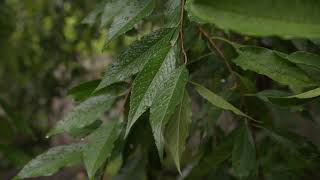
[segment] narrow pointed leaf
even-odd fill
[[[91,124],[100,118],[107,109],[109,109],[114,102],[115,98],[115,96],[111,95],[101,95],[99,96],[95,96],[90,98],[83,102],[66,115],[62,120],[58,122],[56,126],[48,135],[49,136],[65,132],[71,132],[76,129],[80,129],[85,127]]]
[[[244,113],[240,110],[228,102],[218,95],[214,93],[206,88],[198,84],[194,83],[192,84],[194,84],[197,91],[201,96],[207,100],[212,104],[222,109],[231,111],[236,114],[240,116],[247,117],[245,118],[254,119]]]
[[[315,54],[301,51],[300,51],[293,53],[288,56],[287,57],[288,60],[292,62],[297,64],[301,64],[311,66],[319,70],[320,70],[320,56]]]
[[[232,154],[232,164],[233,170],[236,176],[240,177],[238,178],[243,178],[247,177],[255,170],[256,166],[256,152],[253,138],[250,131],[249,127],[246,125],[244,125],[236,138]]]
[[[146,65],[143,70],[142,70],[134,81],[130,99],[130,108],[128,118],[128,122],[126,132],[127,136],[131,128],[138,118],[150,107],[154,100],[159,90],[163,85],[163,84],[170,76],[171,72],[175,69],[176,57],[176,52],[175,54],[176,49],[170,47],[165,47],[159,50],[155,53],[150,61]]]
[[[243,47],[239,49],[240,55],[232,61],[236,64],[245,70],[250,70],[263,75],[267,76],[272,79],[284,85],[288,85],[292,87],[299,88],[306,87],[314,85],[314,83],[308,76],[304,71],[299,68],[294,64],[279,55],[273,51],[264,48],[258,47]]]
[[[131,76],[141,71],[146,64],[153,56],[159,49],[169,44],[174,31],[171,29],[160,29],[144,37],[139,41],[134,42],[128,49],[121,53],[121,55],[113,62],[109,65],[101,82],[97,88],[96,91],[117,82],[123,81],[127,79]]]
[[[181,66],[173,72],[168,79],[164,84],[155,98],[154,102],[151,107],[150,112],[150,121],[153,133],[160,157],[162,159],[164,143],[163,134],[164,129],[167,123],[175,111],[177,105],[180,104],[183,98],[186,82],[187,84],[188,74],[187,70],[185,66]]]
[[[85,144],[71,144],[73,145],[68,145],[55,147],[42,154],[38,156],[34,159],[29,162],[19,173],[17,176],[18,179],[28,178],[40,176],[49,176],[53,174],[59,170],[60,168],[70,166],[75,164],[81,162],[82,152],[84,145]]]
[[[225,30],[233,30],[245,34],[256,36],[267,36],[278,35],[286,38],[295,37],[315,38],[320,37],[320,2],[311,0],[296,0],[293,4],[291,0],[272,1],[268,0],[262,0],[258,1],[252,0],[189,0],[187,6],[190,16],[194,17],[194,19],[200,22],[212,23]]]
[[[85,146],[83,154],[84,162],[88,175],[90,179],[93,178],[96,172],[106,160],[110,156],[114,146],[115,141],[117,140],[120,134],[122,126],[120,122],[111,121],[104,124],[90,135],[88,139],[88,144]]]
[[[176,111],[174,115],[168,124],[166,130],[165,139],[167,146],[168,149],[172,157],[179,172],[181,173],[180,162],[183,152],[185,148],[186,140],[189,134],[189,128],[191,121],[191,105],[189,95],[185,92],[184,92],[184,96],[182,101],[180,105],[176,108]]]
[[[320,96],[320,88],[317,88],[312,90],[299,94],[286,97],[284,98],[292,98],[305,99],[312,98]]]

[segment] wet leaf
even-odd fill
[[[171,72],[175,69],[176,57],[175,48],[173,48],[169,47],[164,47],[156,52],[153,56],[151,60],[147,63],[142,71],[138,75],[135,80],[134,80],[130,98],[130,108],[128,118],[128,122],[126,130],[126,137],[130,130],[133,125],[144,112],[151,106],[153,102],[156,97],[157,93],[161,88],[166,80],[170,77]]]
[[[163,155],[164,139],[163,134],[165,127],[175,110],[177,105],[181,103],[183,98],[184,93],[186,84],[188,79],[188,71],[184,65],[177,69],[172,72],[168,79],[159,90],[155,98],[150,110],[150,121],[154,136],[155,140],[159,153],[161,160]]]
[[[153,57],[156,52],[163,47],[169,45],[171,38],[173,34],[173,29],[160,29],[142,38],[141,41],[137,41],[128,47],[128,49],[121,53],[119,57],[113,62],[108,66],[104,76],[101,82],[97,88],[96,91],[106,87],[117,82],[123,81],[127,79],[131,76],[141,71],[143,68]]]

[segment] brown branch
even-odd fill
[[[228,60],[225,56],[221,50],[216,44],[211,37],[208,32],[204,30],[201,26],[198,25],[198,29],[200,33],[206,37],[211,47],[213,47],[218,54],[224,61],[228,70],[235,79],[236,79],[236,77],[235,73],[232,68]]]
[[[241,97],[240,108],[242,108],[244,104],[244,92],[240,85],[240,80],[236,72],[234,71],[233,70],[231,65],[229,61],[226,57],[222,51],[214,41],[211,37],[211,35],[199,25],[198,24],[198,29],[201,34],[207,39],[210,45],[214,50],[210,49],[213,51],[215,50],[217,53],[223,60],[227,68],[230,73],[232,78],[235,80],[235,84],[230,88],[232,89],[236,89],[238,86],[240,93]]]
[[[188,62],[186,51],[184,45],[184,29],[183,31],[184,27],[184,12],[185,0],[181,0],[180,16],[179,29],[179,37],[181,52],[181,58],[183,59],[183,63],[186,64],[187,64],[187,60]]]

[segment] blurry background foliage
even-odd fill
[[[112,58],[135,40],[166,23],[168,19],[163,18],[164,0],[158,0],[153,13],[124,35],[116,39],[105,49],[106,30],[100,29],[99,24],[89,27],[80,22],[96,7],[100,0],[0,0],[0,179],[8,179],[17,174],[18,170],[31,159],[53,146],[60,144],[68,144],[76,140],[64,135],[60,135],[49,140],[45,138],[47,133],[65,113],[71,109],[73,103],[70,98],[66,98],[68,89],[85,81],[99,79]],[[246,112],[251,115],[259,117],[261,121],[270,126],[289,130],[305,137],[305,139],[289,133],[293,142],[300,143],[299,152],[288,151],[288,147],[284,147],[274,143],[265,133],[257,134],[260,161],[264,166],[266,179],[279,180],[301,178],[313,180],[320,179],[319,170],[319,164],[314,163],[314,159],[304,140],[307,139],[320,146],[320,110],[320,101],[318,97],[307,103],[301,102],[293,102],[289,104],[278,99],[266,98],[268,96],[260,94],[259,98],[248,96],[246,100]],[[232,151],[233,133],[227,136],[238,124],[239,117],[215,107],[205,100],[199,97],[195,91],[188,88],[192,101],[192,112],[198,112],[193,114],[186,150],[183,154],[181,164],[190,173],[188,179],[197,179],[201,177],[230,180],[235,178],[231,176],[227,166],[232,163],[228,161],[222,163],[231,155],[223,153]],[[240,105],[239,91],[232,91],[233,81],[220,56],[214,53],[203,36],[199,34],[197,26],[186,19],[185,26],[185,37],[184,41],[189,60],[187,65],[190,75],[189,79],[202,84],[234,104]],[[171,160],[166,159],[162,168],[153,143],[151,128],[145,123],[147,119],[144,115],[135,126],[133,133],[127,139],[132,144],[126,144],[124,155],[128,160],[116,177],[126,179],[129,173],[136,172],[143,177],[148,171],[148,176],[160,179],[174,179],[179,176]],[[202,25],[209,33],[244,45],[252,45],[268,48],[289,54],[296,51],[320,52],[320,40],[296,39],[287,40],[272,36],[260,38],[242,35],[229,31],[223,31],[212,25]],[[249,92],[254,93],[269,89],[277,89],[283,91],[271,92],[264,92],[278,95],[287,91],[295,90],[274,82],[266,76],[260,75],[251,71],[244,71],[235,65],[235,70],[239,73],[242,82]],[[215,39],[228,59],[236,57],[236,53],[230,43],[223,39]],[[123,157],[119,155],[112,158],[105,174],[116,174],[123,162]],[[303,67],[313,79],[320,80],[320,71]],[[140,157],[139,147],[144,147],[150,151],[148,162]],[[301,157],[300,151],[304,152],[311,157]],[[85,179],[85,175],[80,173],[78,179]],[[134,154],[131,149],[131,145],[136,147]],[[198,166],[193,166],[195,161],[200,162]],[[174,21],[175,16],[171,16],[170,20]],[[71,178],[78,172],[72,172]],[[216,165],[212,163],[221,162]]]

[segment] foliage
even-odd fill
[[[89,179],[98,179],[106,176],[108,167],[113,167],[117,157],[121,157],[121,167],[111,174],[111,179],[174,179],[178,177],[188,179],[288,179],[319,178],[319,149],[306,137],[290,126],[290,115],[294,114],[300,122],[313,117],[314,107],[319,108],[320,85],[319,50],[320,26],[320,6],[318,1],[310,0],[285,1],[221,0],[169,0],[164,2],[160,0],[102,0],[82,22],[108,30],[104,50],[121,37],[134,36],[137,40],[120,52],[115,59],[107,68],[101,80],[85,82],[72,89],[69,94],[80,103],[62,119],[48,135],[52,136],[62,133],[85,138],[82,143],[53,148],[29,162],[16,177],[18,179],[51,175],[60,168],[83,160]],[[114,109],[118,112],[115,120],[106,120],[102,123],[95,124],[104,114]],[[317,120],[313,120],[313,125],[317,126]],[[80,35],[74,39],[81,39]],[[224,128],[223,123],[229,126]]]

